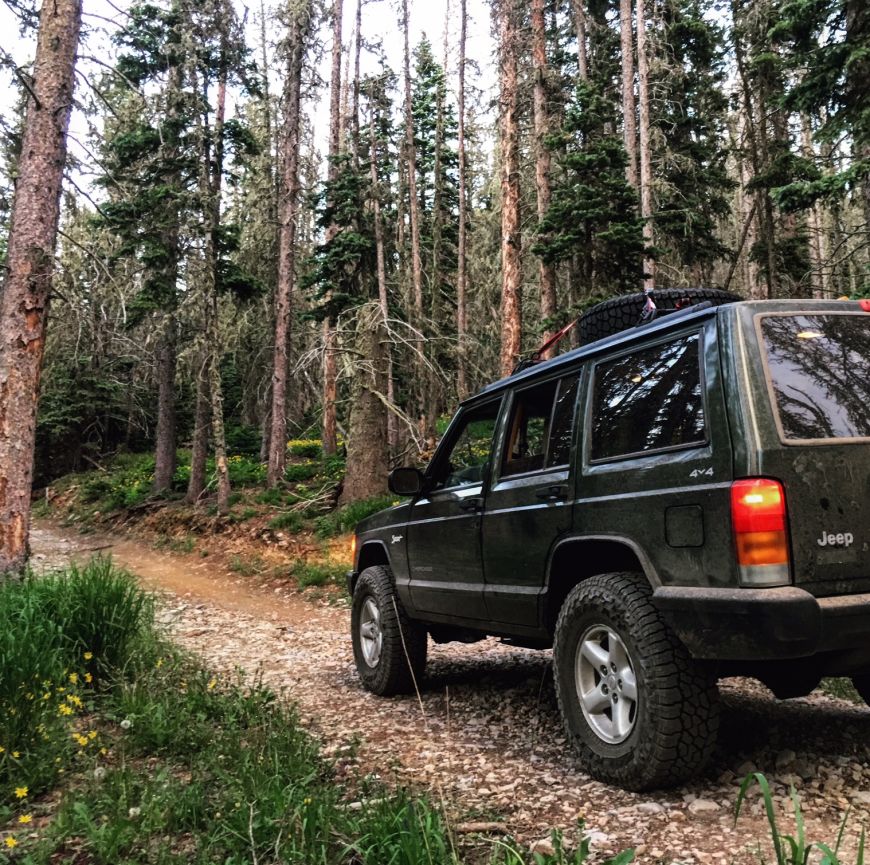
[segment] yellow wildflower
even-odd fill
[[[5,748],[2,746],[0,746],[0,754],[5,753]]]
[[[59,713],[64,716],[68,716],[73,714],[73,709],[69,705],[65,704],[61,704],[59,708]]]
[[[84,675],[84,679],[86,683],[91,683],[93,680],[92,674],[88,672],[87,671]]]
[[[216,685],[216,680],[212,679],[208,682],[207,686],[208,690],[210,690],[214,689]]]
[[[18,759],[20,756],[20,752],[16,750],[12,752],[12,756],[14,759]]]
[[[21,824],[28,824],[32,822],[32,815],[28,814],[23,814],[19,816],[18,821]]]
[[[15,794],[16,798],[21,799],[27,797],[28,793],[28,786],[24,786],[20,787],[15,787]]]
[[[84,656],[84,660],[88,661],[92,659],[93,657],[93,653],[89,651],[84,653],[83,658]]]
[[[74,738],[78,744],[82,747],[87,746],[89,739],[85,736],[80,734],[76,734]]]
[[[97,736],[97,732],[93,730],[89,731],[88,731],[87,735],[90,740],[94,740]]]
[[[74,672],[69,675],[69,681],[73,684],[77,684],[78,682],[78,674]]]
[[[18,844],[17,840],[11,836],[7,836],[5,840],[5,846],[10,849],[15,848]]]

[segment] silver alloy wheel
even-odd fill
[[[575,685],[584,717],[597,736],[608,744],[619,744],[629,736],[635,725],[638,712],[638,688],[632,660],[623,641],[615,631],[603,625],[593,625],[587,629],[579,641],[575,661]]]
[[[364,659],[369,667],[375,667],[381,655],[383,643],[383,634],[380,621],[380,611],[374,597],[368,597],[365,601],[361,611],[359,629],[361,647]]]

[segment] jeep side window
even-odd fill
[[[438,464],[437,473],[436,489],[479,484],[483,479],[483,471],[491,456],[493,437],[500,404],[499,400],[469,411],[464,414],[462,426],[450,450]]]
[[[509,476],[567,464],[571,441],[573,414],[578,378],[575,374],[560,380],[553,380],[518,392],[515,396],[501,470],[501,476]]]
[[[697,333],[689,337],[642,349],[611,361],[596,365],[593,388],[591,460],[601,460],[704,443],[706,435]]]

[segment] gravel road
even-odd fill
[[[363,771],[428,789],[444,801],[456,824],[497,821],[522,842],[532,845],[558,826],[576,841],[577,819],[582,818],[599,857],[634,845],[640,862],[695,863],[746,863],[772,857],[760,800],[752,793],[751,806],[735,824],[733,810],[740,782],[748,771],[764,770],[774,791],[784,831],[794,831],[787,795],[790,784],[800,792],[809,839],[833,844],[845,810],[852,810],[844,843],[845,861],[852,861],[862,823],[870,817],[870,710],[817,692],[805,699],[777,702],[763,686],[745,679],[721,682],[724,706],[720,743],[705,777],[672,792],[636,795],[609,787],[584,776],[567,750],[557,713],[548,653],[507,647],[492,639],[473,645],[432,645],[421,697],[380,699],[361,690],[354,671],[346,602],[303,594],[288,586],[265,587],[194,555],[171,555],[132,540],[78,535],[43,523],[34,528],[32,543],[37,565],[50,567],[103,550],[141,578],[143,584],[166,594],[164,614],[176,640],[202,656],[214,669],[256,672],[298,704],[304,722],[321,738],[326,753],[341,759],[352,742],[360,744],[355,756]]]

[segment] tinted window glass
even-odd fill
[[[568,464],[572,437],[574,412],[579,378],[579,374],[571,377],[561,380],[553,411],[549,446],[546,463],[548,467]]]
[[[558,384],[557,380],[517,392],[514,402],[502,467],[502,475],[511,475],[540,470],[545,467],[545,457],[550,428],[550,422]]]
[[[780,421],[786,439],[826,439],[870,436],[870,315],[790,315],[762,317],[762,330]]]
[[[595,372],[592,424],[592,459],[602,459],[703,442],[705,438],[705,424],[700,373],[697,334],[688,338],[641,350],[616,360],[599,364]]]
[[[464,414],[462,427],[449,452],[443,459],[439,456],[439,462],[436,470],[440,476],[436,486],[441,487],[452,487],[478,484],[482,482],[483,471],[491,456],[493,436],[500,403],[497,401]]]

